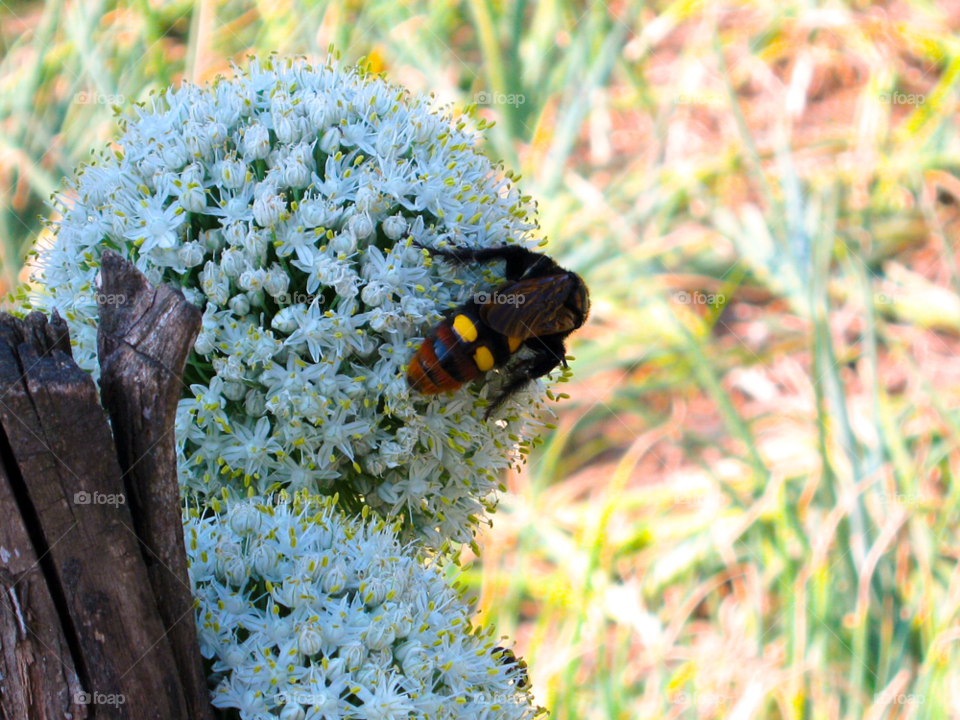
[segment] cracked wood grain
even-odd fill
[[[0,661],[5,665],[0,697],[1,716],[20,719],[103,717],[167,719],[189,717],[171,646],[153,595],[134,526],[110,429],[92,378],[71,360],[65,324],[56,315],[50,322],[36,312],[22,320],[0,314],[0,458],[3,468],[0,510],[6,516],[0,536],[0,590],[6,599],[0,605]],[[122,704],[104,705],[110,698],[123,700]],[[90,695],[78,699],[80,688]]]
[[[101,259],[100,323],[98,333],[98,351],[101,368],[101,399],[111,418],[118,455],[130,496],[136,532],[143,544],[143,553],[153,590],[175,656],[191,719],[213,718],[199,651],[186,559],[181,515],[174,428],[177,405],[183,391],[182,372],[201,324],[202,312],[186,300],[181,292],[165,285],[153,287],[133,264],[108,250]]]

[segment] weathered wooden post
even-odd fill
[[[183,369],[200,325],[201,312],[170,287],[153,288],[132,264],[109,251],[102,257],[98,348],[101,367],[101,398],[91,377],[73,362],[65,321],[35,313],[22,320],[0,314],[0,609],[0,719],[19,720],[107,717],[164,719],[213,718],[199,652],[184,549],[176,468],[174,422]]]

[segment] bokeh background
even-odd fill
[[[336,0],[0,1],[0,282],[5,293],[24,279],[24,254],[44,237],[48,197],[90,152],[111,142],[119,113],[172,82],[210,80],[254,51],[324,57],[331,43],[350,62],[364,58],[373,70],[458,110],[476,101],[479,116],[497,122],[484,141],[487,154],[524,175],[520,186],[538,201],[550,252],[583,275],[592,289],[593,317],[574,341],[573,377],[557,410],[556,427],[509,479],[501,510],[481,539],[483,553],[461,579],[473,588],[480,620],[495,622],[528,660],[537,699],[557,720],[657,718],[807,719],[960,718],[960,533],[960,272],[959,3],[663,0]]]

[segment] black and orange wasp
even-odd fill
[[[566,367],[566,338],[586,322],[590,306],[588,288],[580,276],[559,266],[552,258],[517,245],[506,245],[492,248],[425,248],[430,254],[461,265],[505,261],[505,282],[492,292],[481,292],[448,314],[432,331],[419,347],[408,366],[407,377],[410,387],[426,396],[455,390],[495,368],[506,366],[522,347],[533,351],[507,368],[507,377],[484,415],[486,419],[529,382],[547,374],[559,365]]]

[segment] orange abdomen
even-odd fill
[[[457,389],[463,384],[454,378],[441,367],[434,348],[434,336],[426,338],[410,362],[407,373],[407,380],[411,388],[422,394],[432,395]]]
[[[408,366],[407,379],[411,388],[425,395],[433,395],[457,389],[496,367],[504,364],[519,345],[493,331],[481,322],[475,306],[469,304],[462,307],[461,311],[439,323],[418,349]]]

